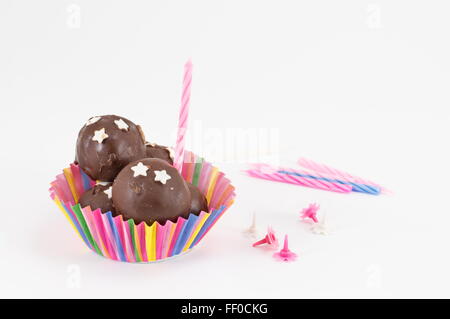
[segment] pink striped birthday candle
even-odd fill
[[[249,176],[256,178],[279,182],[292,184],[307,187],[324,190],[336,192],[341,193],[350,193],[353,188],[349,185],[343,185],[335,183],[324,181],[318,181],[313,179],[296,176],[274,172],[267,172],[256,169],[250,169],[245,171]]]
[[[185,65],[184,72],[182,93],[180,110],[179,117],[177,138],[175,147],[174,162],[174,166],[181,174],[183,163],[184,157],[185,137],[187,128],[189,111],[190,99],[191,91],[192,73],[192,69],[193,65],[190,59]]]
[[[271,166],[272,165],[261,163],[256,163],[251,165],[253,167],[265,173],[270,172],[268,173],[285,174],[285,173],[280,171],[283,171],[297,173],[300,175],[295,177],[301,177],[294,180],[303,182],[314,186],[308,186],[315,188],[320,188],[319,185],[324,188],[320,189],[329,189],[331,184],[333,189],[340,189],[343,194],[347,192],[349,188],[348,185],[343,185],[337,182],[331,180],[329,181],[318,179],[312,179],[308,177],[312,173],[305,171],[296,170],[288,168]],[[296,175],[286,174],[292,177]],[[313,180],[313,184],[309,183]],[[323,177],[315,173],[319,176],[316,177]],[[300,176],[305,174],[306,176]],[[302,186],[307,186],[306,184]]]
[[[383,190],[385,189],[380,185],[373,182],[348,173],[334,168],[324,164],[320,164],[309,159],[304,158],[300,158],[297,163],[300,165],[317,173],[327,174],[331,178],[335,178],[340,179],[347,182],[359,183],[373,186],[378,187]]]

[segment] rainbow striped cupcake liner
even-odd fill
[[[137,224],[131,219],[124,221],[121,215],[114,217],[111,212],[103,212],[99,209],[93,210],[88,206],[83,208],[77,203],[81,194],[96,184],[77,165],[71,164],[69,168],[64,169],[51,184],[50,190],[50,196],[66,217],[78,235],[91,250],[104,257],[119,261],[137,263],[158,261],[184,253],[188,251],[199,243],[229,207],[233,204],[235,196],[235,189],[223,173],[202,158],[189,151],[185,151],[182,175],[185,180],[197,186],[206,197],[209,204],[209,212],[201,212],[198,216],[191,213],[187,219],[180,217],[176,222],[168,221],[163,225],[156,222],[149,226],[144,222]]]

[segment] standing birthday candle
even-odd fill
[[[181,104],[179,116],[178,128],[177,139],[175,147],[174,162],[174,166],[181,174],[183,162],[184,156],[185,138],[187,127],[189,111],[190,97],[191,92],[192,70],[193,65],[190,59],[185,65],[184,72],[182,94],[181,100]]]

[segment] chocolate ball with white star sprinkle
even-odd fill
[[[76,149],[76,161],[82,170],[93,179],[103,181],[112,182],[121,169],[129,163],[135,160],[146,157],[146,152],[145,139],[139,126],[125,118],[113,115],[91,117],[79,132]]]
[[[163,225],[168,220],[175,222],[180,216],[188,219],[191,200],[189,188],[183,178],[175,168],[164,160],[153,158],[145,158],[133,162],[124,167],[117,176],[113,184],[112,200],[117,213],[122,215],[125,220],[129,219],[133,219],[137,224],[143,221],[150,225],[156,221]]]
[[[107,184],[97,184],[92,188],[83,193],[79,200],[79,204],[83,207],[90,206],[91,210],[94,210],[100,208],[103,214],[104,213],[111,211],[114,216],[116,215],[112,200],[112,183]]]
[[[171,148],[164,146],[153,143],[146,143],[146,157],[151,158],[158,158],[164,160],[173,166],[174,152]]]

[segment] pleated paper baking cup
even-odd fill
[[[234,202],[235,194],[234,188],[223,173],[202,158],[189,151],[185,151],[182,175],[185,180],[197,186],[207,199],[209,204],[209,212],[202,212],[198,215],[190,214],[187,219],[179,217],[176,222],[168,221],[163,225],[157,222],[149,225],[144,222],[137,224],[131,219],[124,221],[121,215],[114,217],[111,212],[103,212],[99,209],[91,210],[89,206],[83,208],[78,204],[79,196],[96,184],[77,165],[72,164],[67,168],[51,183],[50,196],[66,217],[78,235],[90,249],[100,255],[113,260],[137,263],[158,261],[187,252],[201,241],[217,221]]]

